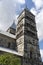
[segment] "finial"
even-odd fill
[[[29,9],[27,7],[27,4],[25,4],[25,9]]]

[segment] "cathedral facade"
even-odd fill
[[[40,53],[39,44],[38,40],[39,41],[38,39],[36,25],[35,21],[35,17],[28,9],[24,9],[18,17],[17,20],[18,18],[18,22],[16,28],[13,22],[13,24],[6,32],[0,31],[0,47],[8,48],[13,50],[17,51],[17,52],[22,54],[22,65],[42,65],[41,62],[42,62]]]

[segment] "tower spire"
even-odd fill
[[[25,9],[27,9],[27,4],[25,4]]]

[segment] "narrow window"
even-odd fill
[[[30,51],[30,57],[32,60],[32,51]]]
[[[10,48],[10,43],[8,43],[8,47],[6,48]]]

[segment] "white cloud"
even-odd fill
[[[42,38],[43,40],[43,10],[42,8],[39,14],[38,12],[38,15],[36,17],[36,21],[37,25],[38,35],[41,41]]]
[[[42,7],[43,5],[43,0],[31,0],[34,2],[36,9],[38,9]]]
[[[19,0],[17,1],[21,4],[25,4],[25,0]]]
[[[35,14],[36,17],[35,17],[37,25],[38,34],[39,40],[42,40],[43,38],[43,5],[42,7],[43,3],[43,0],[32,0],[35,6],[36,7],[31,8],[31,12],[34,14]]]
[[[43,49],[40,50],[42,60],[43,62]]]
[[[17,26],[18,19],[17,21],[17,17],[20,15],[15,15],[15,23]]]
[[[34,7],[33,9],[32,7],[31,11],[35,16],[37,13],[37,12]]]
[[[0,3],[0,29],[5,30],[10,26],[15,18],[15,15],[19,15],[16,13],[21,10],[22,10],[21,5],[25,4],[25,0],[1,0]]]

